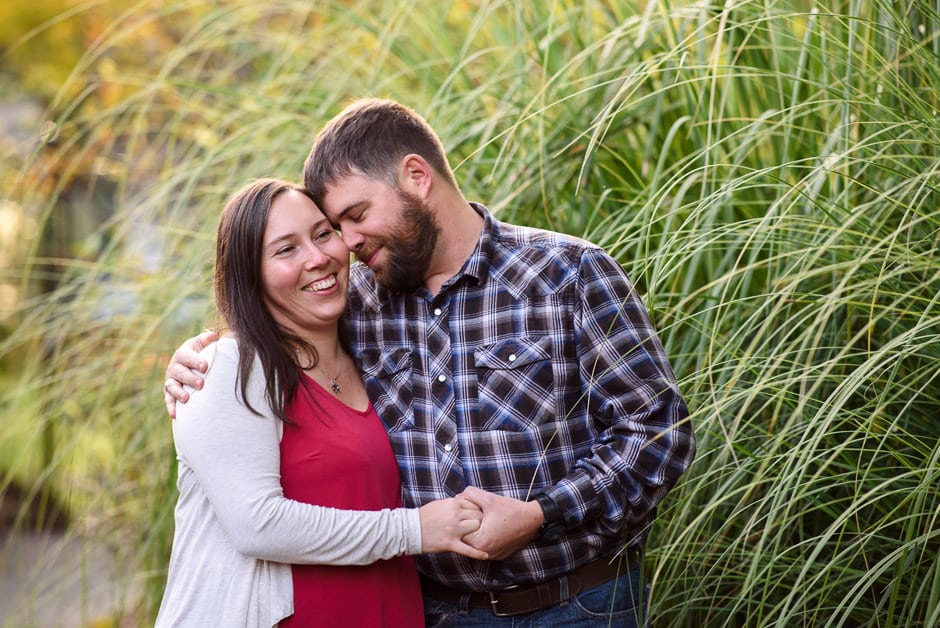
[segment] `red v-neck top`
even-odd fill
[[[286,414],[295,424],[285,424],[280,447],[281,482],[286,497],[301,502],[344,509],[371,510],[401,507],[401,480],[386,432],[371,403],[364,412],[346,406],[304,373],[301,378],[302,389],[286,407]],[[424,625],[422,598],[413,558],[406,556],[361,566],[292,565],[295,613],[281,622],[280,626],[366,626],[407,627]]]

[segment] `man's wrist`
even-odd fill
[[[537,501],[542,510],[544,519],[538,531],[537,536],[538,540],[553,541],[558,540],[565,532],[567,528],[561,510],[554,501],[546,493],[540,493],[535,496],[535,501]]]

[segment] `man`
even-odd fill
[[[527,619],[549,625],[588,623],[642,625],[645,599],[639,558],[658,504],[693,460],[695,439],[670,366],[641,300],[618,263],[598,247],[570,236],[500,223],[481,205],[467,201],[456,183],[438,137],[419,115],[396,102],[370,99],[355,102],[324,127],[305,162],[305,185],[361,263],[352,267],[345,330],[371,400],[385,424],[402,473],[404,506],[417,506],[437,498],[464,494],[484,510],[481,529],[464,540],[489,553],[491,561],[474,561],[450,554],[420,557],[428,625],[518,625]],[[199,378],[181,366],[194,366],[203,337],[181,347],[168,369],[167,400],[171,413],[179,380],[197,386]]]

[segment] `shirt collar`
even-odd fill
[[[485,206],[471,201],[470,206],[484,219],[484,224],[480,238],[475,248],[468,257],[460,271],[453,277],[445,282],[443,289],[457,282],[463,277],[469,277],[478,284],[484,282],[487,278],[494,251],[494,247],[499,237],[499,224]]]

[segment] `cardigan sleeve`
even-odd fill
[[[386,509],[379,511],[351,511],[310,505],[285,498],[280,482],[279,446],[281,426],[264,397],[264,380],[257,360],[250,376],[247,394],[250,405],[263,416],[252,413],[242,401],[237,379],[238,349],[234,339],[224,338],[203,353],[210,365],[203,390],[193,392],[188,403],[179,405],[173,428],[174,439],[181,464],[189,466],[207,498],[213,513],[238,551],[245,555],[265,560],[301,564],[361,565],[404,554],[416,554],[421,552],[420,518],[417,509]]]

